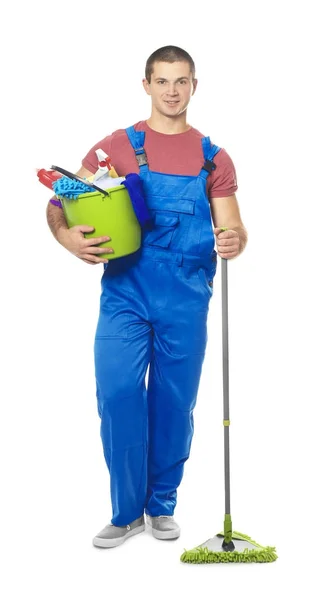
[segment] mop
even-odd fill
[[[179,559],[183,562],[196,564],[207,563],[256,562],[272,562],[277,559],[276,548],[268,546],[262,546],[246,535],[232,530],[232,523],[230,505],[230,467],[229,444],[229,428],[230,424],[229,413],[228,348],[228,297],[227,274],[227,259],[222,258],[221,263],[222,293],[222,345],[223,367],[224,435],[225,491],[225,514],[223,526],[223,531],[191,550],[185,550]],[[228,228],[221,228],[223,232]]]

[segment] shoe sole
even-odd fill
[[[140,533],[145,530],[145,523],[144,525],[139,526],[134,529],[129,531],[123,536],[119,538],[112,539],[95,537],[93,540],[93,545],[97,547],[106,548],[111,548],[116,547],[120,545],[130,537]]]

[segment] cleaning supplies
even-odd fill
[[[100,188],[103,189],[107,190],[122,184],[125,179],[124,175],[123,177],[112,178],[109,174],[108,172],[99,178],[97,182]],[[86,180],[88,181],[91,179],[89,178]]]
[[[59,172],[69,178],[82,183],[86,185],[91,188],[91,191],[96,190],[100,192],[105,196],[108,196],[108,193],[103,189],[102,189],[93,183],[88,182],[87,179],[84,179],[73,173],[57,166],[53,165],[52,164],[52,169]]]
[[[71,179],[65,176],[53,182],[53,189],[56,195],[62,198],[72,199],[76,199],[80,195],[86,193],[90,193],[94,192],[91,186],[79,181]]]
[[[43,168],[41,169],[36,169],[37,175],[40,182],[47,187],[51,189],[53,189],[53,183],[63,176],[59,173],[54,170],[47,170]]]
[[[113,178],[117,178],[119,177],[114,167],[112,165],[109,171],[109,176]]]
[[[98,161],[98,169],[94,175],[93,181],[96,181],[113,169],[114,169],[115,175],[118,176],[116,173],[115,169],[112,167],[111,163],[111,159],[102,149],[98,149],[95,151]]]
[[[131,173],[126,175],[125,179],[123,182],[123,184],[127,189],[132,202],[133,208],[137,218],[142,228],[147,229],[152,229],[154,226],[154,221],[146,205],[142,181],[139,175],[135,173]]]

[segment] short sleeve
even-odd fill
[[[104,138],[95,144],[87,153],[82,160],[82,165],[91,172],[94,173],[98,170],[98,160],[95,151],[98,149],[102,149],[106,154],[110,156],[111,152],[111,135],[109,135]]]
[[[226,151],[227,150],[221,148],[220,150],[213,159],[217,167],[212,173],[210,177],[212,178],[209,188],[209,198],[217,198],[229,196],[234,194],[238,188],[236,172],[234,164],[230,156]]]

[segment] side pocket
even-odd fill
[[[207,273],[205,269],[201,267],[200,267],[197,272],[199,280],[202,286],[205,290],[209,297],[212,297],[213,293],[213,280],[208,279]]]

